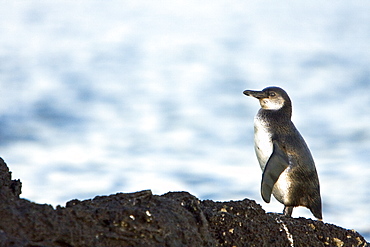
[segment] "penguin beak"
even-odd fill
[[[261,91],[254,91],[250,90],[246,90],[242,93],[245,94],[247,96],[251,96],[256,98],[259,99],[266,98],[267,96],[265,92]]]

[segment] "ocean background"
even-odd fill
[[[258,90],[274,84],[287,90],[293,102],[293,121],[304,137],[313,154],[320,179],[324,222],[355,230],[370,239],[370,2],[337,0],[300,2],[288,0],[276,1],[255,0],[251,1],[142,1],[38,1],[0,1],[0,156],[8,163],[13,178],[22,180],[22,197],[38,203],[64,206],[66,202],[75,198],[81,200],[96,196],[150,189],[157,195],[172,191],[188,191],[199,198],[223,201],[249,199],[257,200],[267,212],[282,212],[283,206],[274,199],[267,205],[259,195],[261,172],[253,149],[253,119],[259,108],[258,100],[242,95],[244,89]],[[314,218],[306,208],[296,208],[292,216]]]

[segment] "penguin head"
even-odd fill
[[[278,87],[268,87],[260,91],[245,90],[243,93],[245,94],[245,95],[254,97],[258,99],[259,99],[260,104],[262,109],[269,110],[279,110],[283,108],[286,108],[291,109],[291,101],[287,93],[282,89]]]

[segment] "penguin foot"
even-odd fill
[[[285,206],[284,209],[283,214],[288,217],[291,217],[292,213],[294,207],[292,206]]]

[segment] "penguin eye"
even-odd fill
[[[270,91],[269,96],[273,97],[277,95],[276,94],[275,92],[271,92]]]

